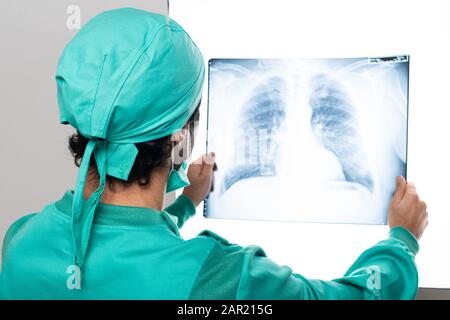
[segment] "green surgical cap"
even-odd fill
[[[187,33],[176,22],[165,16],[132,8],[122,8],[101,13],[88,22],[66,46],[58,64],[56,79],[61,123],[71,125],[89,140],[81,163],[76,186],[72,213],[75,250],[74,261],[79,267],[83,265],[96,206],[100,200],[105,184],[106,174],[126,181],[138,151],[134,144],[164,137],[182,129],[195,110],[201,98],[205,72],[204,60],[200,51]],[[94,154],[99,174],[99,187],[85,202],[83,198],[84,184],[92,154]]]

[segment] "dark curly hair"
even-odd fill
[[[127,185],[136,182],[141,186],[145,186],[149,184],[152,173],[155,169],[170,165],[172,147],[171,134],[164,137],[150,141],[135,144],[138,151],[136,158],[128,177],[127,181],[123,180],[107,175],[106,177],[108,185],[111,189],[114,189],[114,184],[118,183],[123,185]],[[78,131],[69,137],[69,145],[68,147],[74,158],[74,163],[79,168],[89,139],[81,135]],[[199,105],[189,119],[186,126],[190,133],[192,146],[194,137],[195,123],[199,121]],[[94,155],[91,156],[89,167],[91,169],[96,167]],[[93,176],[98,178],[98,171],[93,170],[97,174]]]

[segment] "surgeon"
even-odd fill
[[[9,228],[3,242],[0,293],[2,299],[414,299],[418,284],[418,275],[414,260],[419,248],[418,242],[427,224],[426,204],[419,199],[413,184],[398,176],[397,187],[389,211],[389,232],[386,238],[364,252],[360,256],[342,277],[331,281],[311,280],[293,272],[289,267],[276,264],[257,246],[244,247],[231,243],[210,231],[204,231],[193,239],[183,240],[178,230],[195,212],[197,207],[210,191],[214,165],[214,153],[206,154],[187,168],[186,162],[192,147],[205,74],[205,64],[200,51],[182,27],[168,17],[132,8],[124,8],[101,13],[86,24],[64,49],[56,73],[57,92],[61,123],[70,125],[77,130],[69,139],[69,146],[79,170],[75,188],[64,193],[60,199],[47,205],[39,212],[22,217]],[[185,188],[172,205],[163,208],[165,193]],[[317,234],[317,241],[334,241],[325,234]]]

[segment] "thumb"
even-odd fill
[[[393,203],[399,203],[403,198],[405,194],[407,184],[405,178],[402,176],[397,176],[396,179],[396,189],[395,193],[393,197]]]
[[[203,155],[203,170],[205,170],[208,172],[213,171],[214,166],[215,162],[215,153],[213,152],[208,153],[210,154]]]

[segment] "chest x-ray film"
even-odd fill
[[[304,59],[213,59],[209,61],[208,124],[207,150],[215,152],[218,165],[214,180],[214,189],[205,202],[204,216],[212,218],[249,219],[331,223],[386,224],[389,203],[395,190],[395,176],[406,175],[407,150],[408,78],[409,56],[376,58]]]

